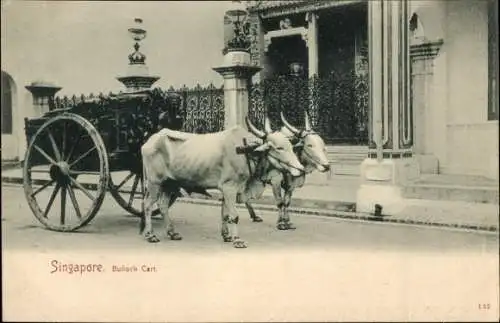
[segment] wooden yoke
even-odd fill
[[[256,148],[261,145],[260,143],[256,143],[248,144],[247,139],[243,137],[243,146],[240,146],[236,147],[236,153],[239,154],[243,154],[245,155],[248,168],[251,177],[256,177],[260,175],[258,170],[262,163],[263,157],[262,159],[263,153],[264,152],[255,152],[255,148]],[[255,169],[252,173],[252,170],[250,162],[250,158],[253,158],[251,157],[258,158],[257,164],[255,165]]]

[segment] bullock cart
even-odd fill
[[[108,190],[122,209],[136,216],[142,216],[143,183],[142,166],[140,147],[152,134],[162,127],[177,129],[182,128],[182,119],[179,115],[180,99],[176,94],[155,89],[139,92],[105,96],[88,99],[74,100],[73,104],[65,104],[62,108],[51,102],[52,110],[37,118],[25,119],[25,130],[28,146],[23,164],[24,190],[29,205],[36,218],[47,228],[56,231],[74,231],[88,224],[96,215]]]

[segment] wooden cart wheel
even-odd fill
[[[29,205],[35,216],[43,225],[52,230],[59,231],[74,231],[87,224],[94,218],[102,203],[108,186],[109,176],[108,157],[105,146],[100,135],[91,123],[81,116],[69,113],[64,113],[51,119],[41,126],[32,138],[25,156],[23,173],[24,177],[24,190]]]
[[[142,175],[141,173],[130,171],[124,172],[112,172],[110,176],[109,187],[110,192],[114,198],[121,207],[135,216],[141,216],[143,213],[143,207],[142,205],[144,193],[144,185]],[[153,215],[157,215],[160,214],[159,209],[153,210]]]
[[[130,171],[124,172],[113,172],[111,173],[109,185],[110,192],[119,205],[124,209],[134,215],[139,216],[142,214],[143,185],[142,174]]]

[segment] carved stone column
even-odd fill
[[[414,118],[414,132],[415,142],[413,150],[416,158],[419,164],[421,173],[433,174],[438,172],[438,159],[433,153],[432,140],[433,142],[433,117],[432,110],[438,108],[432,106],[432,100],[434,84],[434,60],[443,44],[443,40],[431,41],[424,40],[411,45],[410,50],[412,69],[412,107]]]
[[[32,117],[40,117],[45,113],[50,111],[54,108],[53,104],[53,100],[56,93],[63,88],[56,86],[52,83],[41,81],[36,81],[25,87],[32,95],[32,101],[33,107],[31,110],[36,114]]]
[[[248,97],[248,86],[254,74],[261,70],[261,67],[251,65],[250,54],[244,51],[229,51],[224,57],[224,65],[212,69],[222,75],[224,79],[224,98],[225,114],[224,129],[237,125],[246,127],[244,119],[248,113],[249,98]]]
[[[248,19],[250,23],[250,43],[251,41],[250,49],[251,63],[255,66],[266,66],[267,62],[267,58],[264,52],[264,29],[262,25],[262,21],[256,12],[250,12]],[[262,72],[258,72],[253,76],[252,80],[255,84],[265,78],[263,70]]]
[[[308,23],[307,34],[307,38],[306,45],[308,49],[308,65],[309,87],[310,91],[309,100],[309,113],[311,118],[312,126],[316,127],[318,120],[318,105],[316,91],[317,93],[317,86],[316,79],[317,79],[319,70],[318,69],[319,56],[318,51],[318,14],[309,11],[306,15],[306,20]]]
[[[308,22],[307,35],[308,59],[309,78],[318,74],[318,25],[317,21],[319,16],[314,12],[310,12],[306,14],[306,21]]]
[[[393,214],[398,212],[403,205],[399,185],[418,176],[419,172],[418,165],[412,156],[413,136],[413,115],[409,101],[410,81],[410,67],[408,33],[408,0],[394,1],[385,1],[375,0],[368,2],[369,35],[370,87],[369,113],[370,117],[370,138],[368,158],[361,164],[361,185],[357,195],[357,210],[361,212],[373,212],[376,204],[382,205],[384,214]]]

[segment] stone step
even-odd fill
[[[331,146],[327,146],[327,151],[330,153],[342,153],[340,154],[348,153],[352,153],[356,154],[357,153],[366,155],[368,152],[368,147],[366,146],[353,146],[337,145],[333,145]]]
[[[363,156],[355,156],[351,155],[345,156],[333,155],[329,155],[328,158],[331,163],[340,164],[344,163],[349,164],[361,164],[361,162],[367,157]]]
[[[4,170],[10,169],[14,168],[19,167],[20,163],[18,159],[17,158],[15,159],[2,159],[1,169]]]
[[[499,204],[499,194],[498,181],[493,180],[478,176],[452,175],[423,175],[419,180],[405,185],[402,189],[402,195],[406,198],[434,200],[463,201],[481,203]]]
[[[360,166],[361,162],[357,163],[351,164],[344,163],[336,164],[331,164],[331,170],[330,172],[335,175],[339,175],[360,176]]]
[[[327,180],[336,175],[349,176],[360,176],[360,168],[361,164],[366,157],[368,152],[368,146],[350,146],[336,145],[334,146],[327,146],[327,155],[331,165],[331,169],[329,178]]]

